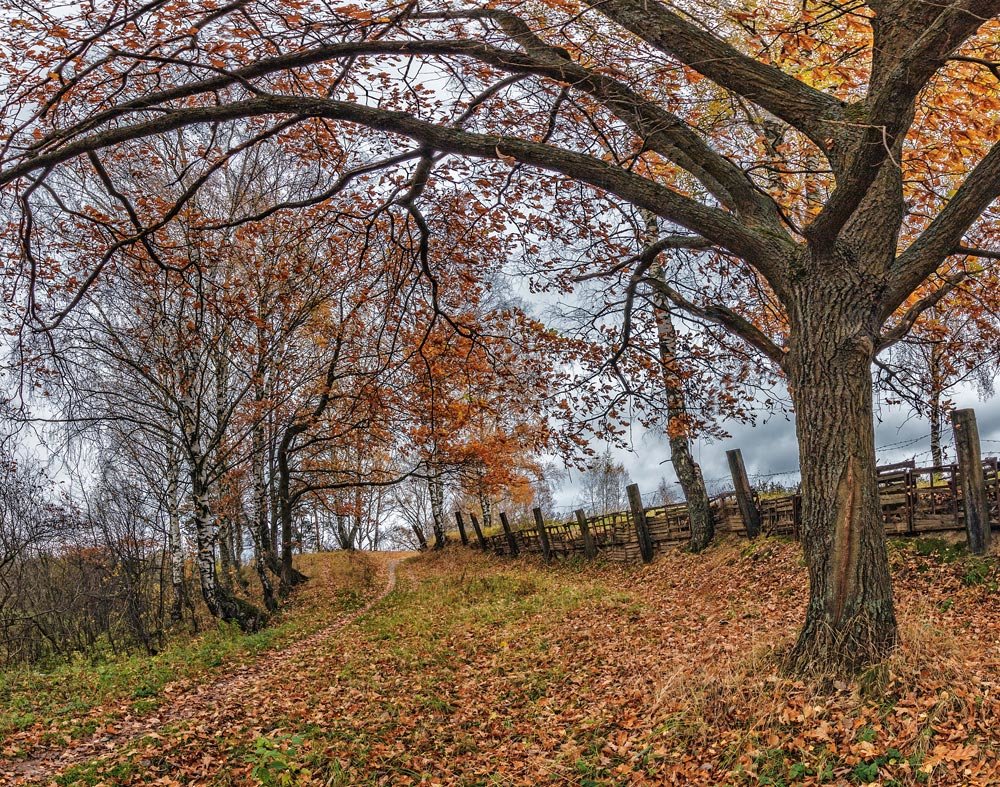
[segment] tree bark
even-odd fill
[[[266,615],[255,606],[238,598],[219,583],[215,563],[215,543],[217,535],[214,519],[209,501],[208,489],[203,468],[196,463],[191,472],[191,485],[196,541],[196,559],[202,595],[208,608],[212,615],[226,622],[235,622],[243,631],[257,631],[266,623]]]
[[[352,532],[345,526],[346,517],[342,509],[343,504],[339,499],[336,504],[337,508],[336,518],[337,522],[337,532],[339,545],[342,550],[353,551],[356,547],[352,536]]]
[[[172,598],[169,618],[175,623],[181,621],[184,602],[184,563],[183,544],[180,526],[180,499],[179,492],[180,460],[172,446],[167,447],[167,491],[168,513],[168,544]]]
[[[348,535],[349,542],[352,550],[358,548],[363,522],[365,518],[364,491],[360,485],[355,487],[354,492],[354,502],[353,523]],[[360,478],[363,474],[361,464],[362,453],[359,447],[358,454],[358,475]]]
[[[271,579],[271,574],[266,563],[265,556],[267,552],[265,545],[261,540],[262,532],[259,528],[251,527],[250,531],[254,546],[254,567],[261,585],[262,595],[266,609],[272,613],[278,610],[278,604]]]
[[[220,515],[216,520],[217,540],[221,573],[221,579],[224,587],[231,591],[233,587],[233,578],[234,570],[231,549],[230,524],[228,518]]]
[[[933,465],[939,467],[944,464],[944,457],[941,443],[942,433],[942,404],[943,380],[941,351],[938,345],[934,344],[930,349],[929,358],[930,395],[929,409],[930,433],[930,445]]]
[[[654,315],[658,338],[658,349],[667,400],[667,431],[671,455],[671,462],[687,503],[690,526],[689,551],[700,552],[706,548],[714,537],[715,525],[709,498],[700,466],[694,459],[690,449],[691,422],[687,410],[682,378],[679,372],[677,357],[677,336],[668,300],[655,289],[652,296]],[[650,273],[657,278],[662,278],[663,273],[660,267]]]
[[[482,515],[482,526],[484,530],[489,529],[492,525],[492,502],[489,496],[485,491],[481,490],[480,492],[479,499]]]
[[[859,291],[864,285],[847,276],[833,283],[828,272],[823,279],[801,282],[791,314],[792,332],[785,365],[795,410],[802,482],[802,540],[811,582],[806,621],[790,657],[790,667],[799,671],[854,673],[884,659],[896,645],[897,637],[881,507],[877,490],[871,378],[877,322],[858,302],[864,300],[844,293]]]
[[[307,577],[296,569],[293,564],[293,550],[295,543],[293,528],[294,508],[291,493],[291,472],[289,453],[295,436],[303,429],[294,424],[286,429],[276,454],[278,475],[277,482],[277,499],[281,538],[279,595],[287,595],[294,586],[305,581]]]
[[[445,545],[444,502],[444,485],[439,468],[435,465],[431,465],[428,481],[434,536],[434,549],[442,549]]]
[[[254,529],[254,545],[259,554],[255,558],[255,562],[259,561],[276,576],[281,574],[275,551],[271,548],[270,505],[266,480],[267,458],[268,454],[263,426],[257,423],[252,432],[253,467]],[[263,392],[258,392],[259,397],[263,396]]]

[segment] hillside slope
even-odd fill
[[[888,665],[852,685],[830,680],[807,684],[782,675],[779,660],[796,633],[805,598],[805,573],[795,544],[766,540],[722,543],[701,556],[674,553],[647,567],[570,564],[547,568],[532,560],[508,561],[456,548],[402,562],[397,587],[358,617],[289,646],[220,701],[203,703],[192,713],[166,717],[143,736],[114,741],[101,761],[80,761],[56,779],[59,784],[453,784],[457,785],[556,784],[998,784],[1000,628],[993,613],[998,575],[995,560],[968,558],[945,544],[925,541],[891,548],[904,644]],[[391,562],[379,559],[384,582]]]

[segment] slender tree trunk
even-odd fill
[[[305,427],[298,425],[292,425],[286,429],[276,453],[277,469],[277,502],[281,536],[280,579],[279,594],[286,595],[295,586],[307,580],[307,576],[293,567],[293,550],[295,545],[294,514],[291,490],[290,452],[295,438]]]
[[[304,576],[293,567],[293,509],[290,497],[290,473],[287,454],[284,450],[279,449],[278,456],[278,474],[277,493],[281,540],[280,563],[280,585],[279,594],[286,595],[292,587],[303,580]]]
[[[852,673],[883,660],[896,645],[897,636],[883,522],[876,481],[871,369],[877,325],[874,316],[856,307],[854,314],[845,310],[852,299],[844,294],[863,285],[848,280],[835,284],[825,281],[803,283],[792,316],[791,340],[785,364],[795,410],[802,480],[802,540],[811,582],[806,621],[790,657],[791,666],[800,671],[827,670]]]
[[[420,551],[426,551],[428,548],[428,543],[422,528],[414,522],[411,527],[417,539]]]
[[[277,485],[278,472],[276,455],[277,451],[277,445],[276,430],[272,421],[270,422],[267,444],[267,489],[269,508],[269,516],[268,520],[269,534],[267,541],[271,554],[275,556],[276,567],[280,565],[277,558],[278,552],[279,520],[280,521]],[[280,575],[280,566],[275,571]],[[268,419],[274,419],[272,414]]]
[[[266,548],[260,541],[261,534],[260,530],[251,527],[250,531],[254,546],[254,567],[261,585],[262,595],[266,609],[272,613],[278,610],[278,605],[270,573],[265,561]]]
[[[252,434],[254,461],[253,488],[255,527],[254,546],[260,553],[259,558],[268,569],[276,576],[280,574],[280,568],[275,551],[272,547],[270,519],[270,502],[266,477],[267,459],[268,455],[263,426],[256,425]],[[257,396],[264,396],[261,392]]]
[[[942,466],[944,462],[944,456],[942,448],[942,399],[943,387],[942,382],[943,376],[941,367],[942,363],[941,352],[939,345],[935,344],[931,346],[929,359],[930,385],[929,419],[930,423],[930,446],[933,466]]]
[[[667,430],[671,454],[671,461],[686,500],[690,525],[689,549],[693,552],[700,552],[708,546],[714,536],[715,523],[701,469],[690,451],[691,422],[687,411],[683,381],[678,367],[677,352],[677,335],[668,300],[654,290],[653,297],[653,309],[658,338],[658,347],[667,399]],[[654,278],[663,278],[662,268],[658,268],[650,273]]]
[[[242,516],[238,519],[231,521],[230,534],[231,542],[230,547],[232,552],[234,564],[237,574],[237,578],[240,578],[240,570],[243,564],[243,533]],[[240,508],[242,512],[242,505]]]
[[[484,529],[490,528],[492,523],[492,503],[490,497],[485,492],[481,491],[479,496],[479,500],[482,514],[482,525]]]
[[[221,516],[217,518],[216,528],[220,567],[221,569],[221,579],[224,587],[231,591],[233,587],[233,557],[230,550],[231,544],[229,528],[230,524],[227,517]]]
[[[196,559],[202,595],[211,614],[227,622],[235,622],[245,631],[256,631],[264,624],[266,617],[259,609],[237,597],[219,584],[215,561],[216,526],[209,501],[209,492],[203,468],[196,464],[192,471],[192,498],[196,539]]]
[[[217,429],[221,429],[226,420],[225,416],[229,389],[229,343],[230,338],[228,326],[223,326],[221,334],[217,340],[218,344],[213,353],[213,365],[215,380],[215,423]],[[233,586],[233,556],[231,552],[230,522],[221,504],[226,495],[226,481],[224,475],[217,483],[216,511],[220,513],[216,518],[216,526],[222,582],[227,591],[232,592]],[[218,454],[222,452],[222,442],[216,448],[215,462],[222,462]]]
[[[167,468],[168,537],[171,589],[172,587],[172,599],[170,611],[170,619],[175,622],[181,622],[184,602],[184,563],[183,544],[180,525],[180,497],[179,493],[180,471],[180,461],[173,447],[168,447]]]
[[[433,523],[434,541],[434,549],[442,549],[445,545],[444,504],[444,485],[440,470],[436,465],[430,465],[428,483]]]
[[[346,516],[343,511],[342,506],[342,502],[338,500],[336,517],[337,521],[337,529],[338,541],[341,549],[351,551],[355,550],[355,545],[350,532],[346,525]]]
[[[252,479],[252,519],[248,528],[253,549],[253,566],[258,578],[265,607],[270,614],[278,610],[278,605],[271,577],[278,574],[279,569],[274,553],[269,549],[268,502],[265,479],[266,467],[266,451],[263,425],[258,421],[254,426],[251,433],[252,447],[251,465]],[[264,391],[258,388],[255,394],[257,401],[263,401]]]
[[[932,400],[930,414],[930,447],[933,465],[940,468],[944,463],[944,459],[941,441],[942,417],[940,406],[940,399],[936,401]]]
[[[352,550],[358,548],[365,514],[364,511],[364,492],[362,486],[356,486],[354,492],[354,512],[353,523],[348,535],[348,541]],[[361,477],[362,471],[360,459],[361,453],[360,448],[358,451],[359,460],[358,467],[358,477]]]
[[[374,552],[380,549],[382,528],[381,527],[385,501],[385,491],[384,487],[379,487],[376,492],[375,509],[371,540],[371,548]]]
[[[232,588],[234,581],[244,593],[249,592],[249,585],[246,578],[240,573],[241,565],[239,552],[237,548],[237,534],[240,530],[239,520],[225,517],[225,529],[220,532],[220,556],[223,561],[224,570],[228,575],[227,587]]]
[[[193,396],[182,405],[179,416],[190,472],[190,490],[192,502],[196,547],[196,564],[203,598],[212,615],[227,622],[235,622],[245,631],[257,631],[266,621],[266,614],[252,604],[240,599],[219,584],[215,560],[215,549],[217,537],[215,518],[211,508],[209,483],[206,468],[207,458],[205,454]]]

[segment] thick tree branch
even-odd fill
[[[952,251],[952,255],[977,257],[987,259],[1000,260],[1000,251],[983,249],[961,245]]]
[[[282,70],[305,67],[322,61],[369,55],[410,55],[471,57],[503,70],[546,77],[561,83],[570,84],[598,100],[626,124],[648,147],[689,172],[723,204],[769,224],[772,230],[782,231],[777,209],[768,196],[759,191],[740,168],[714,150],[680,118],[646,99],[621,82],[586,68],[566,58],[564,51],[539,40],[523,21],[509,13],[480,11],[467,14],[430,15],[426,18],[466,16],[495,19],[510,33],[513,40],[525,50],[526,54],[506,50],[469,40],[435,41],[398,41],[356,42],[320,47],[291,55],[266,59],[249,67],[238,69],[123,104],[101,113],[75,127],[49,135],[32,148],[37,153],[63,140],[95,128],[126,113],[147,109],[195,95],[206,94],[237,84],[249,89],[252,80]]]
[[[915,302],[900,319],[896,325],[882,333],[876,343],[877,351],[882,351],[903,339],[907,335],[921,315],[938,304],[963,281],[971,275],[968,271],[963,271],[943,279],[944,283],[937,289]]]
[[[895,261],[883,311],[883,319],[887,319],[925,279],[933,273],[947,256],[956,253],[963,253],[960,242],[965,232],[1000,195],[1000,143],[997,143],[968,175],[951,200],[920,235]]]
[[[831,128],[826,121],[840,119],[843,105],[835,98],[808,86],[777,68],[758,61],[742,53],[734,47],[668,9],[657,0],[584,0],[588,5],[658,49],[674,57],[722,87],[743,96],[804,133],[823,151],[828,152]]]
[[[752,216],[769,224],[773,230],[783,231],[779,214],[772,200],[758,189],[742,169],[715,150],[679,117],[637,93],[626,84],[577,63],[561,48],[547,43],[537,36],[523,19],[509,12],[491,9],[425,14],[418,18],[435,19],[488,19],[496,22],[537,66],[534,73],[542,73],[558,82],[567,83],[598,100],[624,122],[652,150],[672,161],[691,174],[723,204],[747,216]],[[512,64],[493,63],[506,68]]]
[[[845,123],[834,127],[838,147],[842,152],[843,164],[837,168],[837,186],[822,211],[805,230],[806,237],[815,245],[830,245],[860,205],[884,166],[901,166],[894,158],[900,141],[913,122],[915,98],[946,61],[949,55],[1000,9],[1000,0],[971,0],[942,4],[907,0],[874,20],[873,26],[875,33],[874,59],[869,94],[864,101],[850,107],[844,114]]]
[[[422,120],[405,113],[327,99],[272,95],[213,106],[173,110],[155,118],[128,125],[122,125],[70,141],[59,147],[34,156],[0,172],[0,187],[38,170],[59,164],[91,151],[201,123],[218,122],[276,114],[318,117],[360,124],[376,130],[403,135],[442,152],[488,159],[511,159],[545,170],[560,173],[622,198],[697,233],[755,266],[777,292],[784,291],[785,263],[793,244],[772,234],[757,233],[744,222],[722,210],[701,203],[657,183],[589,155],[515,137],[496,136],[474,133]]]

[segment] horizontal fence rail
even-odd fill
[[[974,552],[985,551],[992,528],[1000,528],[1000,460],[996,457],[981,459],[972,411],[955,411],[972,424],[970,443],[966,448],[966,466],[979,467],[982,476],[970,475],[971,483],[964,483],[962,464],[917,467],[913,461],[896,463],[878,468],[878,488],[887,536],[908,536],[966,530]],[[599,555],[611,561],[636,562],[652,559],[652,555],[688,542],[691,533],[686,502],[649,507],[643,507],[637,486],[629,488],[630,509],[592,516],[578,509],[571,520],[544,522],[541,511],[535,508],[533,521],[514,528],[502,512],[503,531],[479,538],[480,548],[503,556],[537,552],[546,558]],[[802,499],[799,493],[759,496],[752,491],[738,450],[728,452],[735,490],[718,495],[710,500],[716,532],[748,536],[763,535],[799,537],[802,523]],[[989,523],[984,533],[976,531],[978,518]]]

